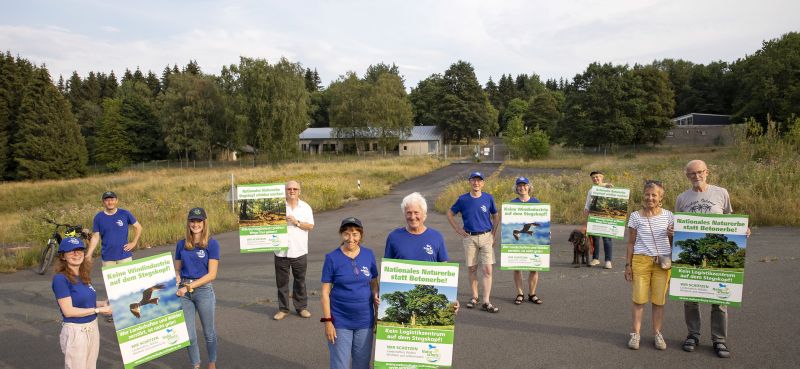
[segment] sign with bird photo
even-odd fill
[[[675,218],[672,251],[672,276],[669,295],[670,299],[739,307],[741,306],[747,241],[748,215],[720,214],[676,213]]]
[[[102,267],[103,278],[109,301],[113,310],[113,319],[123,361],[125,368],[131,368],[190,345],[189,336],[179,298],[176,294],[177,288],[174,267],[171,253],[164,253],[116,265]]]
[[[551,229],[550,225],[551,215],[550,204],[536,203],[502,203],[502,211],[500,253],[500,270],[509,270],[550,271],[550,264]]]
[[[630,194],[630,190],[625,188],[609,188],[601,186],[593,186],[590,192],[591,198],[587,226],[587,235],[606,237],[618,239],[624,239],[626,221],[628,213],[628,203]]]
[[[237,211],[239,219],[240,250],[242,253],[257,252],[284,251],[288,249],[288,239],[286,215],[285,184],[254,184],[238,185],[237,190]]]
[[[381,301],[378,309],[374,368],[429,368],[450,367],[452,363],[455,315],[459,267],[457,263],[416,261],[392,259],[383,259],[381,263],[380,281]]]

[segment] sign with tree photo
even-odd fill
[[[253,252],[263,252],[288,250],[288,239],[286,215],[285,184],[280,184],[253,184],[241,185],[237,187],[237,212],[239,219],[240,251],[244,253]]]
[[[591,199],[587,225],[587,234],[590,235],[620,239],[624,239],[626,221],[628,213],[628,202],[630,193],[630,189],[620,188],[609,188],[601,186],[593,186],[590,192]]]
[[[381,301],[378,311],[374,368],[427,368],[450,367],[452,363],[455,315],[454,307],[457,296],[458,272],[458,264],[390,259],[383,259],[381,265]]]
[[[670,285],[670,299],[733,306],[741,306],[747,238],[748,220],[747,215],[718,214],[676,213],[675,218],[672,257],[673,261],[672,278]]]

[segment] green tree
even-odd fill
[[[328,87],[327,92],[330,102],[329,116],[330,120],[330,126],[334,128],[333,133],[337,137],[349,140],[354,151],[358,153],[369,135],[369,125],[371,117],[368,100],[370,87],[368,83],[358,78],[355,72],[348,72],[345,76],[341,76]]]
[[[411,104],[408,99],[402,79],[395,73],[382,73],[371,88],[369,107],[370,122],[373,128],[374,134],[383,150],[384,154],[398,145],[401,137],[410,135],[413,124],[412,118],[413,114]]]
[[[406,291],[398,291],[388,294],[384,294],[380,297],[387,302],[389,306],[385,311],[385,315],[382,320],[385,321],[414,326],[418,325],[429,326],[446,326],[453,325],[455,315],[447,296],[439,292],[436,287],[428,285],[416,285],[412,290]]]
[[[106,166],[110,171],[119,171],[132,162],[133,153],[135,149],[129,140],[123,121],[124,117],[121,113],[123,102],[121,98],[108,98],[103,101],[103,117],[99,127],[98,127],[94,153],[95,157],[95,162]]]
[[[414,116],[414,125],[434,125],[442,127],[444,124],[439,121],[441,117],[440,111],[440,103],[443,99],[445,90],[444,81],[440,74],[434,74],[419,82],[416,88],[413,89],[409,95],[409,99],[412,105]]]
[[[119,87],[118,93],[121,104],[119,108],[119,113],[122,118],[121,124],[127,136],[131,148],[130,157],[132,162],[142,162],[167,158],[168,150],[164,142],[162,129],[158,117],[158,110],[153,99],[153,91],[151,86],[145,82],[137,82],[133,80],[128,80]],[[98,133],[98,139],[103,139],[102,135]]]
[[[443,79],[443,90],[444,94],[439,106],[437,122],[447,141],[457,142],[464,138],[469,142],[471,138],[476,137],[478,129],[485,129],[490,126],[489,115],[487,110],[488,98],[478,82],[471,64],[464,61],[458,61],[450,66],[445,72]]]
[[[633,123],[635,130],[632,142],[638,144],[651,143],[655,144],[661,142],[673,125],[670,119],[673,114],[675,102],[673,92],[670,86],[667,74],[653,66],[636,66],[626,74],[630,80],[629,84],[627,101],[628,109],[627,115]]]
[[[562,118],[563,93],[549,90],[545,90],[532,97],[525,112],[522,117],[526,127],[537,128],[545,132],[548,136],[553,137],[555,136],[558,123]]]
[[[169,88],[164,95],[159,96],[161,107],[160,114],[165,143],[170,152],[181,156],[188,162],[191,156],[211,159],[213,150],[211,134],[213,125],[223,116],[222,100],[217,85],[212,77],[187,73],[185,74],[172,74],[169,78]]]
[[[15,179],[49,179],[78,177],[86,174],[87,151],[78,126],[69,108],[69,104],[54,86],[46,69],[43,67],[34,69],[31,82],[24,87],[17,118],[19,128],[15,133],[12,148],[15,161],[17,165]]]
[[[515,98],[508,102],[505,110],[503,112],[501,127],[505,126],[510,120],[516,117],[522,117],[528,109],[528,102],[520,98]]]
[[[681,248],[679,255],[679,263],[692,265],[697,267],[738,268],[744,268],[744,249],[740,250],[736,242],[729,240],[724,234],[707,234],[699,239],[688,239],[676,242],[676,246]]]

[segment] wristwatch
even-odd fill
[[[99,309],[95,307],[94,309],[94,313],[97,314],[99,314]]]
[[[331,316],[332,317],[326,318],[324,317],[320,318],[320,322],[333,322],[334,320],[335,319]]]

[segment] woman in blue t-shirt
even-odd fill
[[[220,247],[218,242],[210,236],[210,231],[205,210],[201,208],[194,208],[189,211],[185,238],[177,243],[175,257],[176,282],[179,287],[176,293],[180,298],[185,317],[190,340],[188,351],[193,368],[200,368],[200,357],[196,331],[195,312],[199,313],[207,348],[209,362],[208,369],[214,369],[217,356],[217,339],[215,329],[215,308],[216,300],[212,283],[216,278],[220,254]]]
[[[348,217],[342,221],[339,231],[342,240],[340,246],[325,256],[321,279],[322,285],[321,300],[324,317],[319,320],[325,324],[324,333],[327,340],[330,353],[330,369],[364,369],[369,368],[372,348],[372,339],[376,308],[379,302],[378,289],[378,269],[373,251],[360,245],[363,234],[363,227],[361,221],[353,217]]]
[[[75,237],[66,237],[61,242],[58,249],[59,257],[56,263],[55,272],[52,282],[52,287],[63,318],[62,329],[60,335],[60,346],[65,358],[65,368],[95,368],[99,352],[99,336],[96,314],[111,315],[112,310],[107,301],[96,301],[96,292],[91,284],[91,260],[84,255],[86,250],[84,242]]]
[[[531,188],[528,178],[524,177],[518,177],[515,182],[514,192],[519,196],[510,202],[523,203],[538,203],[540,202],[537,198],[530,196]],[[542,304],[542,300],[537,296],[536,291],[538,284],[539,275],[537,271],[530,271],[528,278],[528,285],[529,289],[528,300],[529,301],[535,304]],[[517,305],[521,305],[524,301],[523,288],[522,284],[523,280],[521,271],[515,270],[513,273],[513,277],[517,294],[514,303]]]

